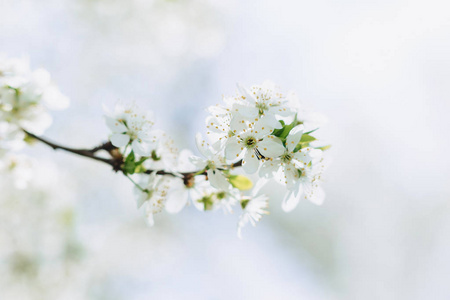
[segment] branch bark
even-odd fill
[[[33,134],[25,130],[23,130],[26,134],[32,138],[37,140],[49,146],[55,150],[61,150],[81,156],[85,157],[105,163],[111,166],[115,172],[119,171],[123,172],[122,166],[123,162],[123,158],[122,155],[116,155],[118,148],[113,145],[109,142],[103,144],[99,146],[95,147],[91,149],[79,149],[68,147],[52,142],[47,139]],[[182,180],[186,183],[197,174],[200,170],[192,172],[179,173],[183,176]],[[176,174],[162,170],[146,170],[144,174],[149,174],[156,171],[158,175],[167,175],[171,176],[178,177]],[[110,159],[102,158],[94,154],[101,150],[105,150],[110,154],[112,158]],[[242,166],[242,160],[228,166],[226,166],[230,169],[237,167]],[[206,171],[202,173],[202,175],[206,175]]]

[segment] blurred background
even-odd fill
[[[43,67],[49,70],[62,92],[72,99],[70,109],[54,114],[54,121],[46,136],[61,143],[77,147],[95,146],[107,138],[108,131],[102,119],[102,102],[110,106],[119,101],[135,101],[140,107],[155,111],[157,127],[166,130],[175,140],[179,148],[194,149],[195,132],[204,132],[205,107],[220,102],[222,94],[234,94],[237,82],[250,85],[272,80],[286,90],[296,90],[304,105],[326,115],[330,122],[320,130],[320,137],[334,145],[329,154],[333,160],[325,175],[326,202],[320,207],[304,201],[292,212],[287,214],[280,210],[281,189],[267,188],[271,195],[271,215],[262,219],[258,226],[244,228],[244,241],[236,237],[236,216],[225,216],[221,213],[200,213],[191,206],[177,215],[158,214],[155,227],[148,229],[142,212],[136,209],[131,184],[106,166],[38,145],[26,151],[35,161],[34,181],[28,190],[14,190],[2,174],[0,185],[0,299],[403,299],[450,299],[450,160],[448,156],[450,120],[450,4],[444,0],[304,1],[123,0],[2,0],[0,4],[0,51],[11,57],[28,57],[33,68]]]

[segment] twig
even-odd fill
[[[114,171],[121,171],[128,177],[124,172],[123,167],[123,157],[121,156],[113,155],[117,147],[111,144],[111,142],[107,142],[99,146],[95,147],[91,149],[80,149],[72,148],[60,145],[50,141],[45,138],[35,135],[25,130],[23,130],[27,135],[49,146],[55,150],[62,150],[85,157],[106,163],[112,167]],[[206,175],[206,171],[198,170],[199,171],[179,173],[178,175],[174,173],[161,170],[151,170],[151,169],[144,172],[146,174],[150,174],[156,171],[158,175],[166,175],[175,177],[179,177],[180,173],[183,177],[183,181],[187,184],[190,180],[190,179],[196,175]],[[95,153],[101,150],[106,150],[112,157],[112,159],[108,159],[96,156]],[[226,168],[231,169],[237,167],[242,166],[242,160],[241,160],[233,164],[226,166]]]
[[[47,139],[37,136],[25,130],[23,131],[29,136],[49,146],[55,150],[59,150],[58,149],[62,150],[82,156],[90,158],[99,161],[103,162],[112,166],[113,168],[115,165],[114,160],[100,157],[94,155],[94,153],[104,148],[101,145],[102,148],[97,147],[91,150],[82,149],[78,149],[62,146],[47,140]]]

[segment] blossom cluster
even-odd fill
[[[50,124],[52,120],[47,110],[65,108],[69,101],[51,80],[49,73],[41,68],[32,72],[27,61],[19,59],[5,59],[0,57],[0,170],[6,170],[18,176],[17,187],[24,188],[30,175],[26,170],[27,161],[20,155],[11,155],[9,151],[21,148],[28,139],[36,139],[56,149],[60,149],[110,164],[116,172],[120,171],[134,184],[138,208],[145,207],[148,223],[154,225],[154,215],[164,210],[170,213],[177,213],[190,204],[200,211],[222,210],[226,213],[240,212],[238,224],[238,236],[247,223],[254,225],[268,212],[269,197],[261,192],[268,181],[277,182],[284,186],[284,195],[278,196],[284,211],[292,211],[302,198],[321,205],[325,195],[320,185],[322,174],[325,168],[324,151],[330,146],[322,146],[315,136],[322,120],[320,115],[304,110],[293,93],[285,95],[275,84],[268,82],[247,88],[239,84],[236,95],[224,97],[222,103],[209,107],[206,119],[206,138],[199,132],[195,139],[199,155],[195,155],[188,150],[178,150],[174,141],[164,131],[154,128],[155,116],[150,112],[143,111],[133,104],[117,104],[113,111],[105,107],[105,122],[110,131],[109,142],[92,149],[76,149],[60,146],[39,137]],[[111,159],[96,155],[99,150],[106,150]]]
[[[43,133],[50,125],[52,120],[49,110],[60,110],[67,107],[69,103],[69,99],[61,93],[57,87],[52,81],[49,73],[43,69],[31,70],[29,63],[27,59],[10,58],[0,55],[0,171],[3,172],[7,171],[14,180],[13,184],[16,188],[25,189],[32,176],[30,169],[32,164],[30,159],[26,155],[14,153],[16,151],[22,149],[28,140],[27,132],[39,135]]]
[[[23,146],[26,135],[23,130],[40,135],[50,126],[52,119],[47,110],[58,110],[66,108],[69,103],[69,99],[61,93],[57,87],[52,81],[49,73],[43,69],[31,70],[27,59],[13,59],[0,56],[0,155],[10,150],[18,150]]]
[[[286,96],[272,82],[265,83],[247,88],[239,85],[237,94],[230,97],[223,97],[223,103],[207,108],[209,115],[206,119],[206,140],[199,132],[196,136],[196,143],[200,156],[195,156],[188,150],[177,151],[173,141],[164,132],[154,129],[151,114],[142,112],[135,106],[117,105],[113,113],[107,110],[105,118],[107,124],[111,131],[110,142],[119,149],[124,161],[123,168],[124,172],[136,186],[138,208],[145,205],[149,224],[154,225],[154,215],[164,209],[170,213],[177,213],[190,204],[201,211],[222,210],[226,213],[232,213],[238,208],[241,212],[238,224],[238,236],[247,223],[254,225],[268,212],[269,197],[261,193],[261,188],[271,179],[285,186],[286,191],[280,206],[287,212],[295,208],[301,198],[307,199],[316,204],[321,204],[324,199],[324,193],[320,186],[321,177],[325,166],[323,152],[327,147],[319,147],[313,133],[319,128],[313,128],[318,121],[302,108],[293,94]],[[253,183],[249,177],[257,181],[252,191]],[[236,169],[241,166],[244,174]]]

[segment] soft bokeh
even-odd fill
[[[271,194],[271,216],[263,218],[256,228],[245,228],[243,241],[236,238],[236,216],[200,213],[191,208],[177,215],[159,214],[154,228],[148,228],[141,213],[136,208],[130,183],[104,165],[39,145],[25,151],[39,162],[39,183],[28,190],[14,190],[2,176],[0,216],[0,299],[409,299],[450,299],[450,251],[450,161],[446,153],[449,146],[450,113],[450,4],[442,0],[324,1],[100,0],[7,0],[0,2],[0,51],[10,56],[28,56],[33,66],[47,68],[63,93],[72,99],[69,110],[53,113],[54,121],[46,136],[65,144],[78,147],[94,146],[105,140],[108,132],[102,118],[102,102],[111,105],[119,100],[132,101],[155,112],[157,126],[166,130],[174,137],[179,147],[194,149],[194,133],[204,130],[205,108],[220,101],[222,94],[234,94],[237,81],[249,85],[270,79],[286,90],[295,90],[305,105],[328,116],[329,122],[321,130],[321,137],[334,145],[330,153],[334,161],[326,173],[326,202],[320,207],[303,201],[292,213],[286,214],[279,207],[281,188],[266,187]],[[36,276],[35,264],[14,254],[13,245],[21,249],[19,254],[35,253],[43,271]],[[60,245],[69,247],[60,255]],[[7,264],[18,268],[5,269]]]

